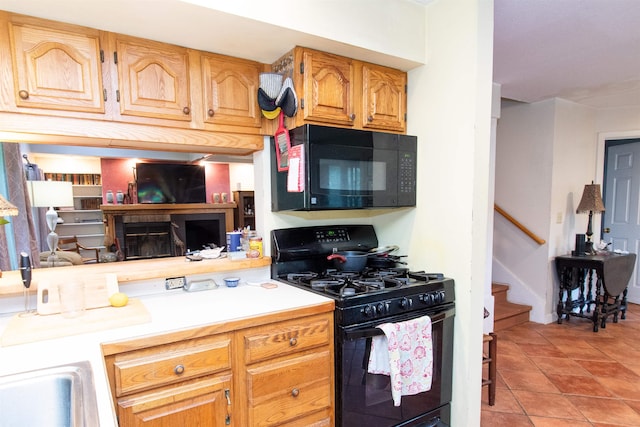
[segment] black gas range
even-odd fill
[[[370,427],[413,426],[445,426],[449,424],[450,412],[453,341],[453,322],[455,310],[454,281],[439,274],[410,268],[400,264],[391,267],[379,268],[365,267],[359,271],[345,271],[335,267],[334,262],[326,258],[334,252],[355,251],[376,254],[379,241],[372,225],[338,225],[291,228],[272,230],[272,278],[331,298],[335,300],[336,402],[336,426],[366,425]],[[432,321],[433,353],[433,381],[431,390],[415,395],[402,397],[402,406],[396,407],[392,404],[389,384],[380,376],[367,373],[365,361],[368,357],[373,336],[383,334],[377,326],[383,323],[400,322],[418,318],[429,315]]]

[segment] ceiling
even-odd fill
[[[559,97],[598,108],[640,106],[640,0],[494,0],[494,82],[502,84],[502,97],[525,102],[534,102],[553,97]]]

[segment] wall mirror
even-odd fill
[[[202,162],[213,167],[228,166],[228,174],[222,177],[219,188],[227,188],[227,191],[219,190],[215,193],[228,193],[229,200],[233,191],[250,191],[254,190],[253,173],[253,156],[206,155],[197,153],[168,152],[97,147],[49,145],[45,144],[19,144],[21,153],[26,156],[25,162],[36,164],[44,173],[67,173],[90,178],[96,174],[100,177],[94,186],[92,181],[86,181],[86,185],[78,185],[79,196],[86,196],[83,202],[88,212],[78,212],[75,205],[69,212],[59,211],[62,221],[70,221],[69,226],[62,225],[55,228],[60,237],[77,234],[92,234],[91,227],[101,220],[102,214],[99,210],[97,197],[104,197],[107,190],[111,189],[116,198],[118,189],[125,193],[129,190],[125,184],[134,180],[134,173],[132,167],[137,161],[174,162],[194,164]],[[95,238],[85,239],[85,246],[104,246],[104,239],[97,230]],[[112,164],[128,164],[124,169],[101,170],[101,161],[105,165],[105,159]],[[108,189],[101,184],[105,182],[114,182],[108,174],[118,175],[119,182],[125,183]],[[46,249],[44,238],[37,238],[39,247]],[[212,202],[213,195],[207,195],[207,204]],[[11,269],[17,269],[17,263],[12,260]],[[105,248],[102,252],[110,252],[110,248]],[[19,250],[10,246],[9,250]],[[61,178],[53,176],[53,180]],[[95,208],[90,203],[96,204]]]

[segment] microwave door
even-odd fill
[[[311,202],[324,209],[354,209],[372,207],[372,188],[374,171],[372,165],[373,150],[369,147],[359,147],[328,145],[311,146],[310,179]]]

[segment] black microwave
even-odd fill
[[[295,210],[303,211],[403,207],[416,206],[416,167],[417,136],[338,128],[315,125],[305,125],[288,131],[291,145],[287,153],[287,169],[278,166],[278,157],[275,153],[276,148],[275,139],[271,137],[271,171],[272,211]]]

